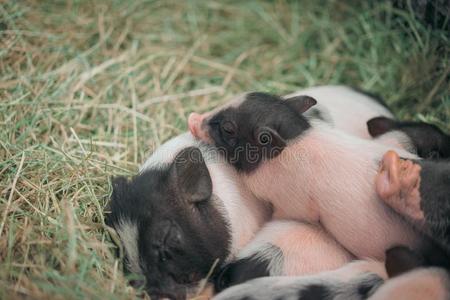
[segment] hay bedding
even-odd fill
[[[223,102],[228,96],[249,90],[261,90],[282,94],[306,86],[334,83],[352,84],[380,93],[402,117],[430,121],[448,130],[450,112],[449,73],[450,42],[445,30],[430,28],[414,18],[412,13],[394,8],[387,0],[373,4],[338,1],[271,2],[175,1],[146,2],[96,1],[2,1],[0,8],[0,298],[67,299],[134,299],[139,293],[128,286],[111,236],[103,223],[107,199],[110,193],[109,178],[114,175],[131,175],[155,147],[186,129],[186,118],[190,112],[207,110]]]

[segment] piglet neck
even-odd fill
[[[208,167],[213,183],[213,193],[219,199],[218,204],[223,212],[225,218],[228,222],[231,239],[229,242],[229,255],[228,259],[232,259],[237,253],[240,250],[254,237],[256,233],[268,219],[270,214],[269,210],[265,204],[257,200],[248,188],[242,183],[239,175],[232,166],[225,162],[209,163]]]

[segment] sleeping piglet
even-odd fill
[[[124,247],[127,268],[130,272],[143,276],[145,288],[152,298],[166,297],[174,299],[185,299],[187,292],[192,292],[199,280],[206,276],[216,260],[222,263],[232,258],[242,247],[248,243],[269,216],[269,212],[264,205],[257,202],[252,195],[239,181],[233,169],[225,163],[203,155],[211,148],[195,141],[190,134],[186,133],[170,140],[157,149],[142,166],[138,175],[129,180],[119,176],[112,181],[113,190],[109,206],[111,212],[107,217],[107,224],[115,229]]]
[[[391,147],[351,135],[320,120],[307,118],[303,115],[316,104],[316,100],[308,96],[296,96],[286,99],[264,93],[249,93],[229,105],[203,115],[194,114],[189,119],[189,128],[196,137],[217,147],[240,174],[242,181],[259,200],[271,203],[274,207],[275,217],[286,218],[321,224],[340,243],[355,256],[361,258],[366,257],[383,260],[385,250],[399,244],[406,245],[416,249],[420,247],[423,238],[379,199],[376,193],[374,184],[380,160]],[[404,157],[417,158],[412,154],[400,149],[396,150]]]
[[[354,258],[319,227],[296,222],[282,221],[271,221],[252,239],[270,214],[266,206],[255,198],[241,182],[237,173],[229,164],[213,159],[210,146],[196,142],[190,134],[183,134],[170,140],[157,149],[142,166],[138,175],[129,180],[121,177],[113,179],[113,193],[109,204],[111,212],[107,219],[108,223],[115,228],[124,247],[128,270],[141,275],[146,279],[146,289],[154,296],[184,296],[191,286],[208,273],[212,261],[219,258],[221,262],[233,262],[234,267],[220,273],[216,282],[219,290],[250,278],[268,275],[291,275],[308,274],[337,268]],[[323,86],[296,92],[307,93],[323,100],[315,109],[309,111],[311,118],[317,118],[366,138],[370,138],[366,124],[368,119],[379,116],[392,117],[388,109],[373,98],[347,87],[339,86]],[[200,152],[205,164],[198,161],[186,161],[183,157],[196,155]],[[342,110],[349,107],[354,108],[349,117],[342,114]],[[179,240],[182,253],[169,245]],[[179,259],[176,255],[181,255],[188,258]],[[175,163],[180,160],[185,160],[182,164]]]
[[[325,86],[319,86],[303,89],[284,96],[283,98],[291,98],[302,95],[311,97],[317,100],[317,104],[310,109],[304,112],[303,116],[308,119],[316,119],[321,120],[328,124],[332,127],[340,129],[349,134],[353,135],[366,139],[372,139],[372,136],[367,125],[368,121],[379,117],[389,119],[395,118],[392,113],[381,98],[370,93],[347,86],[331,85]],[[234,98],[222,107],[219,107],[210,112],[200,115],[195,113],[191,114],[189,122],[191,125],[202,122],[204,118],[217,112],[228,106],[236,106],[245,100],[245,93]],[[389,144],[393,142],[390,140],[385,142]],[[199,131],[195,134],[200,134],[203,132]],[[393,143],[398,144],[397,139]],[[196,129],[191,126],[190,129]]]
[[[187,294],[195,294],[198,281],[206,276],[217,259],[219,268],[222,264],[234,263],[241,272],[235,273],[226,272],[219,275],[220,289],[255,277],[271,275],[293,275],[310,274],[339,268],[352,260],[353,256],[341,246],[322,229],[317,226],[291,221],[271,221],[258,233],[259,228],[270,218],[270,211],[265,204],[257,200],[241,181],[236,171],[212,147],[195,140],[190,134],[186,133],[170,140],[157,149],[143,165],[139,173],[130,180],[120,177],[113,179],[113,192],[109,206],[111,211],[106,222],[116,230],[125,251],[127,270],[143,277],[146,291],[154,298],[164,297],[183,300]],[[376,263],[369,263],[375,273],[384,276]],[[359,274],[357,269],[350,274]]]

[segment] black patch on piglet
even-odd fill
[[[435,125],[422,122],[397,121],[386,117],[376,117],[367,122],[368,131],[372,137],[377,137],[388,132],[396,130],[403,132],[410,138],[419,156],[423,158],[450,158],[450,136],[445,133]]]
[[[297,96],[284,100],[277,96],[265,93],[254,92],[247,94],[245,100],[236,107],[228,107],[220,111],[211,117],[206,125],[208,126],[208,132],[215,144],[225,155],[228,161],[240,171],[250,172],[256,169],[262,161],[274,158],[282,152],[289,141],[303,134],[311,126],[302,114],[316,104],[316,100],[308,96]]]
[[[355,282],[358,299],[366,299],[373,295],[376,291],[384,282],[384,281],[381,277],[376,274],[370,274],[366,275],[363,275],[360,277],[352,280],[352,282]]]
[[[180,151],[172,163],[145,170],[130,180],[120,177],[114,179],[112,183],[113,191],[109,205],[111,211],[106,222],[123,234],[121,243],[129,243],[123,248],[133,249],[135,254],[133,261],[138,263],[145,278],[145,287],[149,294],[156,298],[165,297],[184,300],[187,287],[205,277],[216,260],[223,261],[229,255],[230,233],[224,213],[212,192],[212,184],[209,172],[199,149],[195,147],[189,147]]]
[[[332,293],[326,285],[315,284],[311,284],[300,291],[298,299],[301,300],[306,300],[325,299],[323,300],[332,299],[329,297],[333,294]]]
[[[219,292],[227,288],[247,281],[253,279],[270,275],[269,270],[269,266],[270,260],[265,260],[256,254],[251,256],[240,259],[230,263],[224,266],[216,277],[214,281],[215,287],[216,292]]]
[[[447,252],[450,252],[450,160],[420,160],[416,162],[421,166],[421,183],[419,188],[421,199],[420,205],[425,217],[425,225],[431,236],[447,250]]]

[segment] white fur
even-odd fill
[[[285,96],[284,98],[301,95],[306,95],[315,98],[318,103],[313,108],[317,109],[324,115],[330,119],[334,127],[362,138],[370,139],[366,123],[370,119],[380,116],[384,116],[390,118],[394,118],[389,110],[372,98],[352,89],[346,86],[337,86],[329,85],[327,86],[321,86],[304,89]],[[307,118],[310,114],[310,112],[304,113]]]
[[[281,250],[273,244],[260,238],[261,230],[257,235],[239,254],[238,258],[252,257],[252,259],[268,262],[268,266],[267,270],[270,276],[289,275],[284,273],[284,266],[286,258],[284,256]],[[301,258],[299,255],[295,258]]]
[[[299,299],[301,292],[308,289],[308,287],[327,287],[330,293],[329,298],[340,300],[362,299],[358,292],[359,284],[366,279],[373,280],[376,275],[384,279],[386,275],[385,269],[383,264],[375,261],[355,261],[339,269],[313,275],[297,276],[278,276],[258,278],[229,288],[214,297],[215,300],[242,299],[248,298],[265,300],[274,299]],[[377,281],[373,284],[381,283]]]
[[[390,209],[379,200],[376,194],[374,182],[382,155],[392,148],[369,140],[360,139],[328,126],[321,122],[317,122],[303,135],[290,143],[280,155],[271,160],[263,162],[257,170],[249,175],[243,175],[243,179],[255,195],[260,199],[268,201],[274,206],[276,216],[280,218],[288,218],[321,224],[340,243],[353,254],[360,258],[369,257],[377,259],[384,259],[384,251],[397,244],[414,245],[417,236],[410,227],[405,223]],[[404,157],[415,158],[412,154],[399,149],[393,149]]]
[[[143,274],[140,264],[140,261],[138,247],[138,230],[137,225],[133,222],[129,220],[124,219],[120,219],[116,226],[116,230],[124,246],[126,252],[127,260],[128,267],[131,272],[139,274]]]
[[[176,155],[183,149],[189,147],[194,146],[198,147],[200,144],[200,142],[194,139],[190,133],[185,133],[171,139],[163,144],[155,150],[152,154],[143,164],[139,169],[139,173],[141,173],[148,169],[157,168],[161,168],[168,164],[172,163]]]
[[[221,204],[225,209],[224,213],[230,226],[231,232],[230,232],[232,240],[231,247],[231,255],[229,259],[233,258],[239,250],[251,240],[264,223],[268,220],[269,216],[267,208],[252,195],[239,180],[239,176],[231,166],[223,161],[212,163],[206,162],[213,182],[213,192],[220,200]]]
[[[403,149],[411,153],[415,153],[418,151],[417,150],[413,144],[410,137],[403,132],[395,130],[386,133],[374,139],[374,141],[390,146],[401,149]]]

